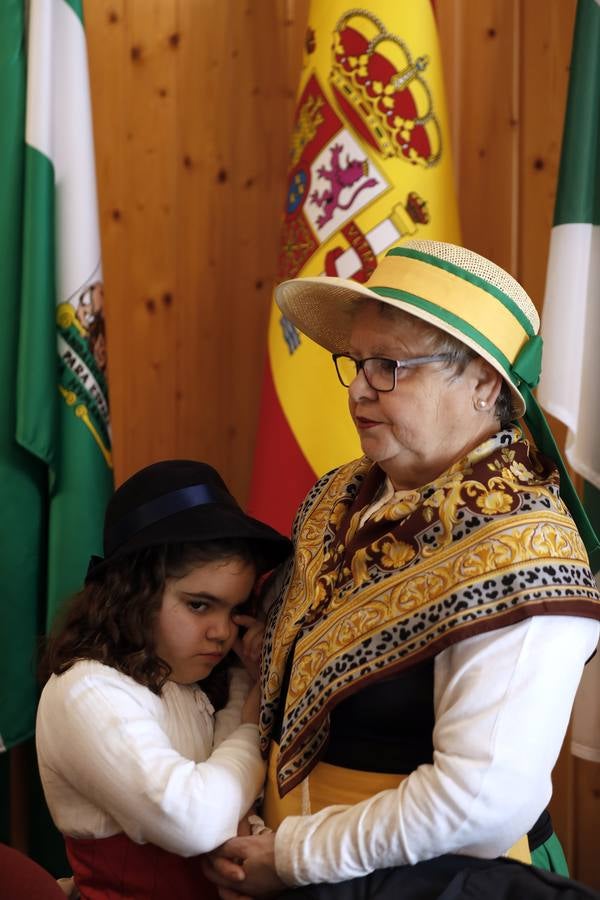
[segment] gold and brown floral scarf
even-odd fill
[[[559,475],[553,463],[533,450],[517,428],[509,428],[490,438],[422,489],[395,494],[364,520],[386,480],[381,468],[364,457],[329,473],[318,481],[300,508],[294,528],[295,551],[282,592],[270,612],[263,655],[262,748],[266,755],[275,716],[281,719],[278,785],[282,796],[303,779],[318,760],[328,736],[329,711],[345,697],[378,678],[387,678],[467,637],[538,615],[576,615],[600,618],[600,599],[579,532],[559,495]]]

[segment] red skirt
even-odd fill
[[[78,839],[65,836],[67,854],[82,900],[188,900],[218,900],[217,888],[205,878],[201,866],[201,857],[182,857],[164,850],[152,844],[137,844],[124,834],[120,834],[100,839]]]

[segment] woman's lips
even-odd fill
[[[358,428],[363,429],[369,429],[381,424],[380,422],[366,418],[361,416],[357,416],[355,420]]]

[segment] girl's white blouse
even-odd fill
[[[265,769],[258,748],[258,726],[240,723],[241,710],[248,690],[248,678],[242,670],[233,669],[230,678],[230,696],[227,706],[216,714],[201,688],[167,682],[160,697],[117,670],[95,661],[79,661],[61,676],[52,676],[43,690],[37,715],[36,740],[40,774],[49,810],[59,831],[77,838],[103,838],[123,831],[136,843],[150,842],[176,854],[190,856],[208,852],[236,833],[238,824],[262,788]]]

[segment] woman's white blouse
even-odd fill
[[[43,691],[37,715],[36,740],[41,779],[51,816],[61,832],[78,838],[103,838],[123,831],[136,843],[150,842],[176,854],[190,856],[210,851],[236,833],[238,822],[253,803],[263,784],[264,764],[259,753],[257,725],[239,724],[242,705],[248,690],[248,679],[242,670],[232,670],[229,703],[217,716],[201,688],[167,682],[160,697],[122,673],[95,661],[79,661],[61,676],[52,676]]]
[[[312,815],[286,818],[276,832],[275,853],[277,873],[289,885],[348,880],[385,867],[413,863],[451,852],[491,858],[504,853],[531,828],[551,797],[551,772],[560,751],[583,666],[597,646],[600,627],[596,621],[577,617],[552,616],[530,618],[520,623],[467,639],[444,650],[434,660],[434,703],[435,715],[433,764],[419,766],[396,790],[386,790],[355,806],[332,806]]]

